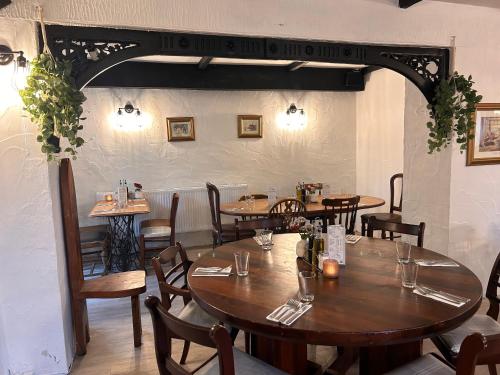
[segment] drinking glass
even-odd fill
[[[263,250],[271,250],[272,246],[272,239],[273,231],[271,230],[263,230],[262,232],[261,230],[260,237],[261,241]]]
[[[401,241],[396,241],[397,260],[400,264],[402,262],[406,262],[410,260],[412,246],[410,242],[403,240]]]
[[[238,252],[234,254],[235,258],[236,270],[238,276],[242,276],[243,277],[248,275],[249,271],[249,257],[250,253],[247,251],[241,251],[243,252]]]
[[[302,302],[311,303],[314,299],[314,292],[315,274],[310,271],[301,271],[298,275],[299,287],[299,291]]]
[[[402,286],[408,288],[413,288],[417,285],[416,284],[418,269],[418,265],[415,261],[410,259],[411,260],[404,261],[400,263],[401,265],[402,271],[401,275],[402,277]]]

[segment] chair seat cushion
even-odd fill
[[[166,237],[168,237],[171,235],[171,227],[169,226],[155,226],[153,227],[146,227],[141,229],[141,234],[144,235],[144,238]]]
[[[361,215],[361,219],[367,222],[369,218],[374,216],[377,220],[381,221],[397,223],[401,223],[402,221],[402,217],[400,214],[390,213],[369,213]]]
[[[211,316],[202,309],[195,301],[191,300],[189,303],[184,306],[177,317],[182,320],[190,323],[196,325],[206,327],[210,327],[219,322],[217,319]]]
[[[417,375],[454,375],[455,371],[433,355],[427,354],[407,364],[389,372],[385,375],[409,375],[413,374]]]
[[[500,334],[500,324],[488,315],[479,314],[474,316],[457,328],[439,336],[440,340],[450,349],[453,354],[457,355],[460,350],[461,344],[465,338],[469,335],[477,332],[485,335]]]
[[[241,351],[233,347],[234,366],[235,368],[235,374],[240,375],[285,375],[286,373],[264,362]],[[217,356],[195,373],[198,375],[219,375],[219,360]]]

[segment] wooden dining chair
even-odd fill
[[[231,337],[223,326],[216,324],[210,327],[203,327],[180,319],[171,314],[160,302],[157,297],[149,296],[145,303],[150,312],[153,325],[155,349],[158,368],[161,375],[190,375],[194,373],[198,375],[251,375],[255,374],[264,375],[286,375],[283,371],[279,370],[264,362],[233,347]],[[203,346],[216,349],[217,353],[196,369],[189,371],[181,366],[172,357],[171,339],[180,339]]]
[[[291,198],[288,198],[277,201],[269,210],[268,217],[273,217],[280,216],[283,220],[283,232],[286,232],[290,230],[290,225],[293,219],[297,217],[304,216],[305,212],[307,211],[304,203],[296,199]]]
[[[86,355],[86,344],[90,340],[86,299],[91,298],[114,298],[131,297],[134,340],[134,346],[140,346],[142,333],[140,312],[139,295],[146,291],[145,272],[141,270],[116,273],[84,281],[82,266],[82,256],[76,196],[73,174],[70,160],[66,158],[61,160],[59,170],[61,205],[64,230],[65,246],[70,288],[71,308],[76,341],[76,355]]]
[[[429,353],[413,361],[387,373],[387,375],[454,375],[474,375],[476,366],[479,365],[488,365],[488,369],[496,369],[496,364],[500,364],[500,334],[484,336],[479,333],[473,333],[464,339],[456,360],[455,369],[443,359],[433,353]]]
[[[362,236],[366,235],[368,220],[370,217],[374,216],[380,221],[384,221],[396,223],[402,223],[402,215],[395,212],[402,212],[403,182],[403,173],[399,173],[394,175],[390,179],[390,202],[389,213],[369,213],[361,215],[361,226]],[[399,201],[396,205],[395,200],[395,186],[397,180],[401,180],[401,192],[399,197]],[[393,239],[392,234],[391,232],[391,239]]]
[[[424,240],[425,224],[424,222],[421,222],[417,225],[402,223],[395,223],[384,221],[379,221],[374,217],[370,217],[368,223],[367,237],[373,237],[373,231],[380,230],[382,239],[386,239],[386,232],[396,233],[415,236],[417,237],[417,247],[423,247]],[[390,237],[391,241],[394,237]]]
[[[109,272],[110,250],[110,230],[109,225],[92,225],[92,226],[79,227],[80,233],[80,238],[82,257],[83,258],[99,257],[103,268],[101,272],[95,273],[96,263],[95,261],[91,264],[89,272],[83,276],[86,277],[92,277],[100,275],[104,275]],[[82,258],[82,263],[86,263],[83,260]]]
[[[169,219],[153,219],[145,220],[140,223],[140,231],[139,244],[140,254],[139,258],[142,269],[145,269],[145,253],[152,251],[160,251],[166,248],[165,244],[166,242],[171,246],[175,245],[175,238],[176,218],[179,200],[179,196],[178,193],[173,193],[172,198]],[[175,257],[172,261],[172,266],[175,266]],[[148,244],[152,244],[149,247]]]
[[[500,253],[499,253],[492,268],[488,282],[486,293],[486,297],[489,301],[489,308],[486,314],[476,314],[459,327],[453,330],[432,338],[433,342],[447,360],[456,365],[458,360],[458,356],[463,342],[465,338],[475,332],[478,332],[484,335],[500,334],[500,324],[498,320],[500,303],[500,299],[497,293],[497,289],[500,285],[499,281],[500,275]],[[490,366],[490,375],[496,375],[496,369]]]
[[[240,240],[240,232],[245,232],[254,231],[254,235],[256,229],[265,229],[272,230],[276,233],[281,233],[283,229],[284,225],[284,221],[282,217],[278,216],[275,216],[267,218],[261,218],[241,221],[235,218],[236,240]]]
[[[345,226],[346,234],[354,234],[355,225],[360,197],[361,196],[351,196],[353,197],[331,199],[327,198],[322,200],[322,205],[324,206],[323,223],[323,232],[327,233],[327,226],[336,224]]]
[[[202,310],[196,302],[191,299],[191,295],[187,285],[187,274],[192,262],[188,260],[187,254],[179,242],[171,246],[164,250],[156,257],[152,257],[152,264],[158,283],[163,307],[167,310],[171,308],[174,300],[178,297],[182,298],[184,306],[177,315],[178,319],[194,324],[205,327],[209,327],[219,322],[218,320],[212,317]],[[185,340],[180,363],[184,364],[188,354],[190,346],[190,342]],[[181,262],[172,267],[165,274],[164,267],[167,263],[170,267],[173,261],[179,255]],[[236,330],[234,337],[238,334]]]
[[[207,182],[206,184],[211,212],[212,228],[213,248],[227,242],[236,241],[236,230],[233,224],[223,224],[221,219],[220,204],[220,194],[218,188],[214,184]],[[245,238],[252,237],[255,233],[252,231],[245,232],[241,231],[240,236]]]

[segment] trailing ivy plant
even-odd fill
[[[428,141],[429,153],[436,151],[440,151],[448,146],[451,142],[454,136],[456,141],[460,146],[461,154],[467,147],[467,141],[472,138],[471,131],[475,125],[475,120],[473,115],[475,111],[475,106],[482,100],[482,96],[477,94],[477,91],[472,88],[474,83],[471,76],[467,78],[455,72],[448,80],[441,80],[439,84],[436,88],[433,102],[427,106],[431,119],[427,124],[429,131],[429,137]]]
[[[30,74],[27,79],[27,85],[20,93],[25,109],[31,117],[32,121],[38,125],[39,133],[36,140],[42,144],[41,151],[46,154],[48,161],[56,159],[56,155],[62,151],[59,142],[59,138],[64,138],[68,141],[63,151],[76,159],[76,149],[84,144],[84,139],[78,136],[78,131],[84,129],[79,120],[84,120],[81,116],[83,111],[82,104],[86,99],[83,93],[76,88],[75,81],[71,75],[72,67],[71,61],[55,59],[50,53],[44,52],[32,61]]]

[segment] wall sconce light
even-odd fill
[[[292,103],[287,110],[286,113],[287,114],[286,125],[291,128],[301,128],[305,126],[305,113],[303,108],[297,108],[297,106],[293,103]]]
[[[8,65],[14,60],[14,67],[13,85],[18,89],[23,88],[26,82],[26,78],[29,72],[29,62],[24,55],[24,51],[12,51],[11,48],[5,45],[0,45],[0,65]],[[17,58],[15,60],[13,59],[17,54]]]
[[[120,107],[117,112],[118,121],[118,125],[121,129],[125,127],[129,128],[133,127],[142,128],[143,125],[142,120],[141,113],[140,109],[135,107],[129,102],[123,107]],[[135,111],[134,119],[131,117]]]

